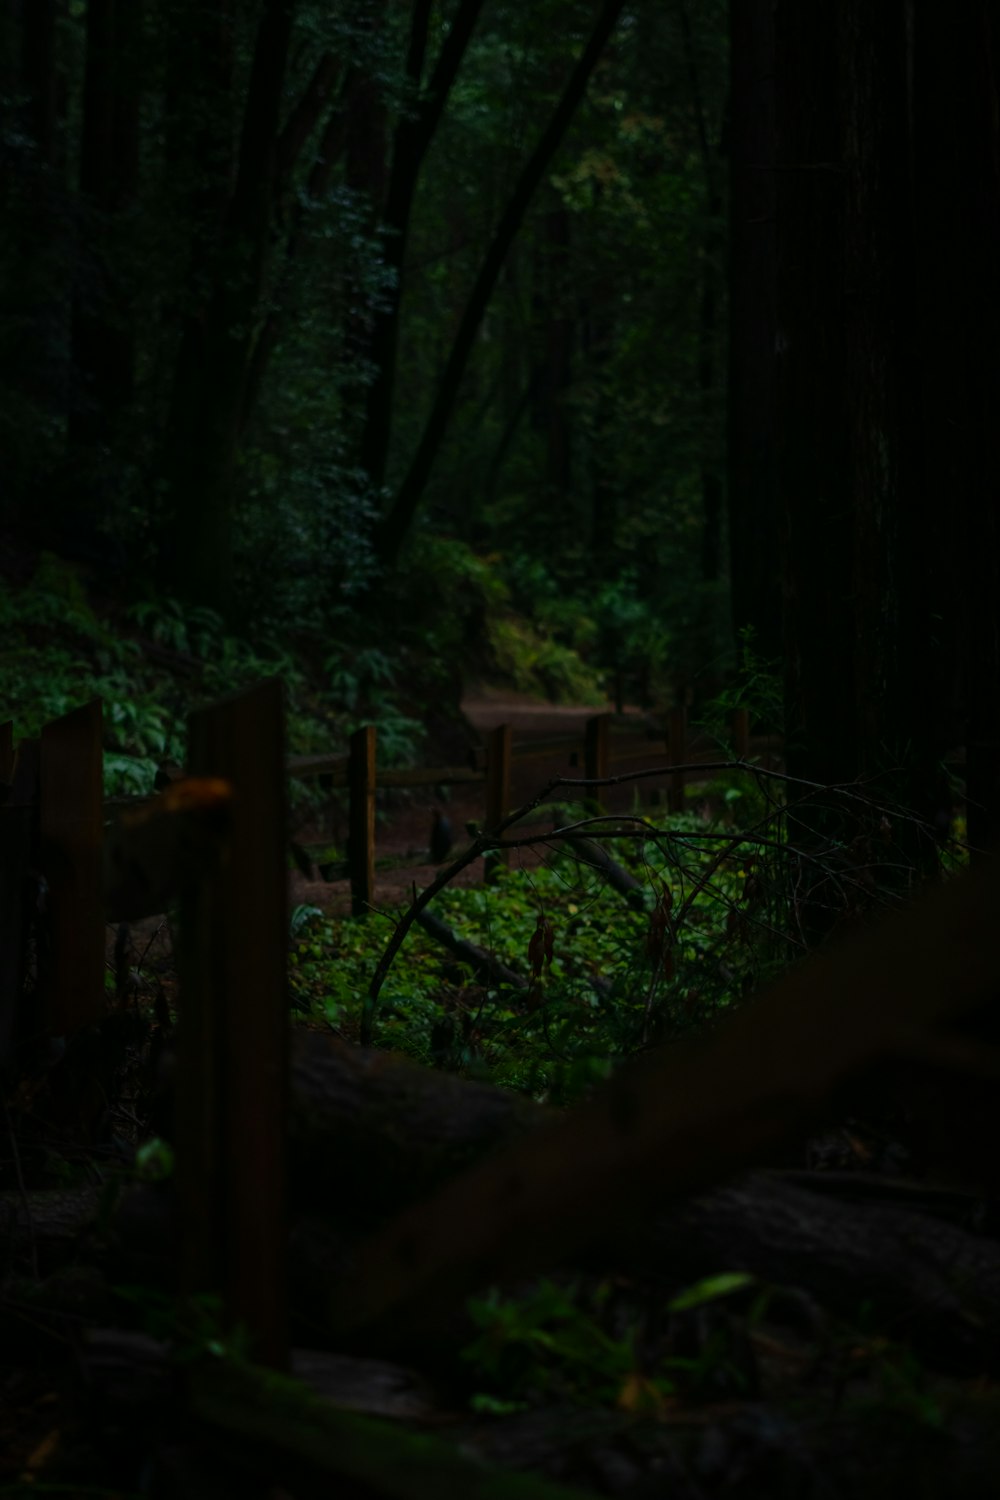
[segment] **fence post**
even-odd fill
[[[104,1014],[105,930],[102,848],[103,806],[102,704],[96,699],[43,727],[40,740],[39,809],[40,866],[48,886],[48,951],[45,962],[38,965],[43,1022],[52,1035],[62,1035],[97,1021]]]
[[[613,719],[610,712],[589,717],[585,726],[585,779],[590,780],[605,779],[610,773],[610,727]],[[600,790],[594,789],[586,800],[591,801],[598,814],[604,810],[604,799]]]
[[[285,1156],[285,1121],[288,1080],[288,1011],[286,989],[287,908],[283,697],[280,680],[275,679],[191,714],[187,765],[192,774],[225,778],[233,787],[229,829],[218,867],[204,871],[181,895],[181,950],[180,1085],[177,1090],[177,1180],[181,1222],[181,1296],[221,1291],[227,1324],[245,1324],[254,1339],[254,1357],[277,1368],[287,1364]]]
[[[0,807],[0,1069],[7,1065],[15,1040],[24,973],[25,886],[32,859],[33,822],[37,804],[39,746],[37,740],[21,741],[15,759],[13,748],[13,724],[9,722],[0,727],[0,778],[5,788],[4,799]]]
[[[683,705],[670,709],[668,725],[668,740],[667,744],[668,758],[674,765],[684,764],[687,753],[688,736],[687,725],[687,709]],[[668,793],[668,808],[671,813],[678,813],[684,811],[684,776],[682,772],[675,772],[671,775]]]
[[[732,723],[732,734],[735,757],[739,760],[747,760],[749,753],[749,744],[750,740],[749,731],[749,711],[745,708],[737,708],[733,710]]]
[[[348,775],[349,791],[349,814],[348,859],[350,872],[352,916],[365,916],[374,903],[375,885],[375,800],[376,778],[376,727],[368,724],[354,732],[350,738]]]
[[[510,785],[512,734],[510,724],[502,724],[490,731],[487,741],[487,766],[485,826],[488,831],[494,829],[510,810]],[[487,882],[496,880],[500,865],[507,864],[507,851],[496,850],[489,853],[484,860],[484,877]]]

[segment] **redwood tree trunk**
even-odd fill
[[[226,608],[232,583],[232,484],[257,314],[264,283],[276,180],[278,131],[292,27],[292,6],[289,0],[267,0],[259,23],[244,114],[236,180],[216,256],[211,259],[214,275],[210,298],[201,315],[196,311],[187,319],[177,359],[165,462],[169,499],[169,520],[165,558],[170,584],[183,596]]]
[[[101,468],[107,446],[116,437],[133,393],[134,342],[129,277],[120,238],[123,218],[133,202],[138,184],[139,91],[138,47],[142,26],[141,0],[94,0],[87,6],[85,67],[80,162],[80,191],[83,205],[82,240],[73,313],[72,343],[75,390],[70,412],[70,442],[78,465]]]
[[[777,7],[778,428],[786,594],[785,622],[790,769],[819,781],[844,781],[865,773],[931,823],[944,796],[939,758],[957,727],[947,704],[947,682],[954,664],[948,621],[962,610],[965,655],[997,754],[984,782],[984,801],[995,808],[1000,786],[1000,724],[996,613],[996,476],[1000,450],[990,412],[1000,392],[993,354],[1000,324],[994,287],[1000,223],[988,8],[972,7],[944,40],[925,8],[827,0],[805,8],[784,0]],[[963,588],[941,509],[950,494],[962,505],[969,569],[977,586]],[[891,831],[896,853],[928,871],[935,866],[929,838],[902,817]],[[948,191],[948,226],[934,224],[933,206]],[[959,116],[951,109],[960,84],[965,104]]]
[[[734,629],[753,628],[757,651],[768,661],[780,658],[782,642],[779,541],[774,472],[775,292],[774,56],[773,0],[730,0],[729,222],[728,509],[731,594]]]
[[[791,773],[824,783],[850,779],[859,769],[859,731],[855,690],[858,669],[853,569],[854,543],[848,415],[844,244],[847,183],[842,157],[843,106],[838,53],[839,0],[816,0],[809,5],[779,0],[775,8],[776,146],[776,336],[778,500],[783,547],[784,627],[787,763]]]
[[[1000,373],[996,355],[1000,342],[1000,128],[997,111],[997,82],[1000,66],[1000,18],[988,0],[974,0],[957,11],[953,24],[941,25],[937,12],[913,6],[912,53],[914,138],[911,153],[917,180],[917,287],[914,341],[919,349],[924,422],[921,453],[927,501],[922,515],[923,567],[907,576],[918,607],[928,614],[927,649],[921,668],[924,706],[939,744],[967,743],[968,835],[973,846],[995,849],[1000,839],[1000,528],[998,489],[1000,470]]]

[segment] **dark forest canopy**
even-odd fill
[[[319,5],[300,0],[8,1],[2,13],[0,412],[6,513],[21,535],[86,556],[135,587],[308,631],[413,630],[462,674],[478,659],[503,672],[534,651],[549,691],[566,691],[580,658],[661,700],[695,678],[698,697],[715,690],[736,628],[752,628],[763,660],[783,658],[789,750],[798,770],[825,780],[908,762],[908,798],[927,811],[943,797],[937,765],[948,744],[998,740],[996,592],[995,273],[999,218],[990,6],[968,0],[942,40],[926,5],[629,3],[618,0]]]
[[[718,591],[722,514],[702,515],[706,466],[720,491],[723,272],[720,143],[726,81],[725,8],[608,3],[343,5],[148,0],[128,6],[43,3],[5,12],[5,220],[2,379],[10,504],[24,523],[156,568],[163,589],[216,605],[266,601],[278,612],[322,614],[408,556],[458,549],[445,567],[462,572],[461,549],[490,554],[529,603],[565,584],[610,592],[603,614],[627,613],[630,599],[661,599],[649,635],[689,628],[702,588]]]

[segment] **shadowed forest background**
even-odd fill
[[[868,14],[848,4],[793,10],[725,4],[337,5],[10,2],[3,7],[3,260],[0,362],[6,536],[81,561],[121,601],[208,608],[253,642],[297,640],[322,655],[320,686],[332,714],[376,696],[457,702],[462,680],[490,678],[557,697],[585,699],[602,688],[659,706],[684,690],[711,699],[737,660],[735,631],[783,681],[790,750],[801,771],[829,781],[906,760],[910,803],[931,816],[947,801],[933,767],[951,745],[999,738],[987,683],[996,681],[993,386],[995,205],[988,11],[969,4],[941,40],[918,5]]]
[[[0,1188],[10,1239],[0,1295],[11,1494],[48,1480],[150,1494],[314,1494],[332,1473],[379,1495],[477,1494],[481,1463],[533,1472],[539,1500],[598,1492],[643,1500],[667,1476],[683,1497],[797,1495],[995,1494],[1000,1237],[997,1232],[994,851],[1000,832],[1000,22],[988,0],[884,0],[0,0],[0,1063],[4,1088]],[[96,960],[96,1005],[70,1026],[60,986],[83,994],[77,950]],[[200,1221],[189,1192],[199,1155],[219,1166]],[[314,1406],[251,1363],[254,1354],[322,1394]]]

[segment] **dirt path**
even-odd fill
[[[439,868],[429,861],[428,849],[434,808],[439,806],[452,823],[456,848],[467,839],[466,823],[482,821],[484,810],[484,784],[476,783],[443,789],[444,795],[435,795],[435,789],[380,794],[377,833],[376,904],[395,906],[410,899],[414,885],[421,889],[432,881]],[[461,706],[467,721],[482,736],[504,722],[512,725],[514,748],[562,734],[582,734],[587,720],[596,713],[610,710],[612,706],[555,705],[508,693],[486,692],[468,697]],[[567,749],[524,761],[513,759],[511,789],[514,807],[532,798],[554,775],[583,776],[582,761],[574,768]],[[349,882],[309,882],[297,874],[292,877],[292,902],[313,904],[338,913],[349,908]],[[664,765],[664,748],[651,738],[647,754],[638,735],[633,744],[641,753],[612,767],[616,772]],[[624,812],[632,809],[636,795],[634,783],[610,790],[606,800],[610,811]],[[458,876],[456,884],[477,885],[482,879],[482,861],[476,861]],[[639,708],[629,708],[618,721],[641,731],[649,719]],[[647,794],[663,784],[655,781],[641,784]],[[337,833],[344,838],[343,816]]]

